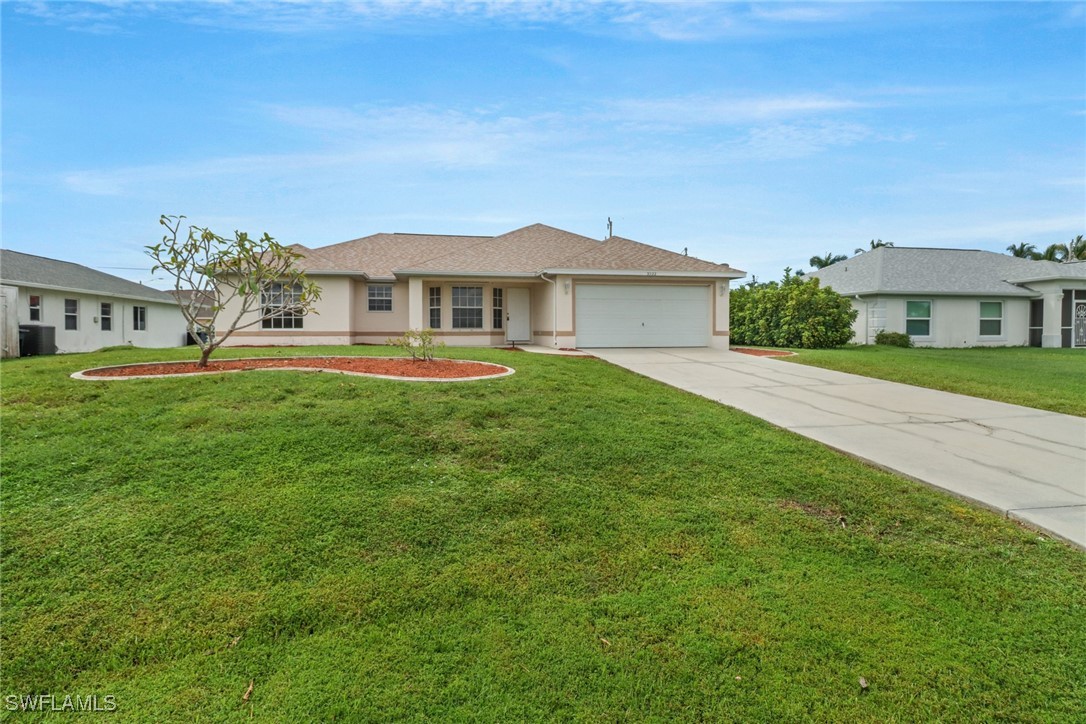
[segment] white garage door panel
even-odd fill
[[[651,285],[602,285],[580,284],[576,286],[576,338],[578,347],[662,347],[707,346],[709,339],[709,286]]]

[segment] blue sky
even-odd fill
[[[1022,240],[1042,247],[1086,232],[1086,3],[727,4],[723,3],[447,2],[144,2],[2,3],[3,247],[82,263],[153,284],[142,248],[160,239],[159,214],[179,214],[222,233],[267,231],[283,242],[320,246],[382,231],[490,234],[540,222],[601,239],[611,216],[616,234],[742,268],[766,280],[825,252],[849,253],[876,237],[902,245],[1002,250]]]

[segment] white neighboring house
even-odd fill
[[[50,327],[54,329],[55,351],[60,353],[87,352],[110,346],[127,344],[140,347],[180,347],[187,342],[186,324],[175,300],[170,294],[77,264],[9,250],[0,250],[0,285],[4,302],[2,342],[2,357],[19,357],[18,327]]]
[[[1086,348],[1086,262],[1063,263],[1025,259],[988,251],[897,247],[881,247],[807,274],[849,298],[859,313],[854,326],[854,343],[872,345],[879,330],[908,333],[917,346],[948,347],[1000,346],[1071,347]]]

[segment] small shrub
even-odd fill
[[[433,330],[429,329],[423,330],[407,330],[402,337],[386,339],[386,343],[391,346],[395,346],[411,356],[414,361],[433,361],[435,350],[446,347],[444,342],[435,343]]]
[[[911,338],[908,334],[897,332],[891,332],[883,330],[876,333],[875,342],[876,345],[885,345],[906,348],[913,347],[913,342]]]

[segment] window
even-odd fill
[[[74,299],[64,299],[65,330],[78,330],[78,300]]]
[[[41,297],[38,295],[29,295],[29,321],[41,321]]]
[[[146,306],[133,306],[133,330],[138,331],[146,331]]]
[[[112,303],[100,303],[100,323],[102,331],[112,331]]]
[[[931,309],[932,303],[929,301],[906,301],[906,333],[911,336],[923,337],[927,337],[931,336]]]
[[[273,282],[265,286],[261,294],[261,311],[262,317],[261,328],[266,329],[301,329],[303,325],[303,314],[300,306],[303,290],[300,284],[287,285],[277,282]]]
[[[980,302],[980,311],[979,334],[982,336],[1002,336],[1003,302]]]
[[[429,287],[429,329],[440,329],[441,325],[441,287]]]
[[[452,329],[483,329],[483,292],[482,287],[452,287]]]
[[[503,301],[503,290],[499,288],[493,288],[493,303],[492,307],[493,329],[502,329],[504,316]]]
[[[375,312],[388,312],[392,311],[392,285],[368,285],[368,311]]]

